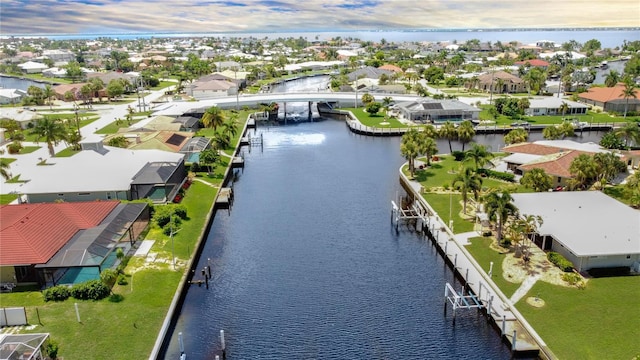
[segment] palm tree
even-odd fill
[[[67,130],[61,122],[57,120],[45,117],[42,119],[37,121],[31,132],[31,134],[37,135],[35,141],[37,142],[43,139],[47,144],[51,158],[55,156],[54,145],[57,145],[59,142],[67,139]]]
[[[550,140],[554,140],[559,139],[562,135],[558,127],[554,125],[552,125],[544,128],[542,132],[544,139]]]
[[[558,110],[560,110],[562,114],[562,117],[564,117],[566,112],[570,109],[569,105],[565,102],[563,101],[560,106]]]
[[[482,179],[472,168],[468,167],[463,167],[455,177],[452,183],[453,187],[461,192],[462,197],[463,201],[463,213],[467,214],[466,213],[466,208],[468,197],[468,193],[472,192],[476,201],[481,190],[482,183]]]
[[[609,181],[614,178],[617,174],[625,170],[626,166],[624,162],[619,159],[618,156],[613,153],[609,152],[602,153],[596,153],[593,157],[597,171],[597,177],[601,187],[604,187],[605,183]]]
[[[501,78],[498,78],[496,81],[496,86],[499,94],[503,92],[503,88],[505,84],[505,80]],[[492,85],[493,87],[493,84]]]
[[[592,157],[586,154],[582,154],[574,158],[570,166],[569,171],[573,177],[572,182],[572,187],[580,189],[584,189],[595,179],[597,175],[597,171],[595,163],[592,158]]]
[[[440,127],[439,132],[438,134],[440,138],[444,138],[447,139],[450,151],[451,154],[452,152],[452,147],[451,142],[452,140],[456,140],[458,137],[458,131],[453,123],[449,121],[447,121]]]
[[[536,192],[541,192],[548,191],[552,186],[552,179],[543,169],[539,168],[534,168],[524,174],[520,180],[520,184],[524,186],[534,190]]]
[[[505,191],[501,193],[497,191],[493,191],[484,196],[483,200],[485,205],[485,210],[489,217],[489,218],[497,220],[497,236],[498,242],[502,240],[503,223],[505,223],[509,216],[517,213],[517,209],[513,203],[513,199],[509,192]]]
[[[415,169],[414,160],[420,155],[419,134],[415,129],[411,129],[403,135],[401,140],[400,149],[401,153],[407,160],[409,164],[409,169],[411,177],[415,176],[414,175]]]
[[[513,144],[525,142],[527,141],[529,133],[524,129],[522,128],[518,128],[510,131],[505,135],[503,141],[504,139],[505,144]]]
[[[471,161],[475,166],[476,171],[487,163],[488,163],[490,159],[494,157],[492,153],[487,150],[486,146],[478,144],[473,144],[472,149],[465,151],[465,160]]]
[[[431,162],[431,157],[439,152],[438,151],[438,150],[436,141],[431,137],[424,137],[424,138],[421,145],[422,151],[425,154],[427,162],[427,166],[430,166]]]
[[[629,100],[630,98],[637,99],[637,95],[635,89],[635,84],[631,81],[626,81],[621,95],[626,101],[625,105],[624,118],[626,119],[628,108]]]
[[[625,138],[625,147],[628,147],[630,145],[630,141],[634,141],[636,144],[640,144],[640,128],[637,124],[632,122],[628,122],[622,127],[618,128],[614,130],[614,134],[619,137]]]
[[[621,78],[619,73],[615,70],[610,70],[605,79],[605,85],[608,87],[613,87],[619,82]]]
[[[462,144],[462,150],[463,152],[465,148],[465,144],[470,142],[473,138],[475,135],[475,129],[473,128],[473,124],[469,121],[467,120],[465,121],[464,121],[459,125],[457,129],[458,139]]]
[[[215,129],[223,123],[225,119],[224,115],[221,109],[216,106],[212,106],[205,111],[201,119],[203,125],[206,127]]]
[[[52,109],[53,102],[52,101],[52,97],[55,96],[55,92],[52,88],[51,85],[47,84],[44,89],[43,91],[43,95],[45,99],[46,99],[50,106],[50,109]]]
[[[541,216],[537,215],[526,214],[522,214],[521,220],[523,233],[524,233],[525,237],[528,241],[524,250],[525,256],[525,260],[527,260],[529,256],[529,249],[531,241],[531,235],[536,233],[541,226],[542,226],[544,222]]]

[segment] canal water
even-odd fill
[[[443,314],[445,282],[454,282],[451,272],[430,242],[407,230],[396,233],[390,225],[391,202],[402,193],[398,179],[398,169],[404,161],[399,152],[399,138],[371,138],[352,134],[341,120],[326,121],[260,129],[264,137],[264,149],[244,150],[246,167],[234,184],[235,200],[230,215],[225,209],[217,212],[197,269],[211,264],[213,278],[208,289],[192,285],[188,292],[164,359],[179,358],[178,333],[183,332],[185,351],[190,359],[212,359],[220,353],[219,330],[225,330],[228,359],[436,359],[441,358],[508,359],[511,351],[501,342],[498,334],[476,310],[458,312],[456,324]]]

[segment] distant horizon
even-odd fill
[[[640,26],[614,26],[608,27],[603,26],[599,27],[515,27],[493,28],[420,28],[412,29],[400,28],[378,29],[329,29],[325,30],[315,29],[304,29],[300,30],[292,29],[285,29],[273,31],[245,30],[247,31],[203,31],[199,32],[193,31],[131,31],[109,32],[77,33],[46,33],[4,34],[0,33],[0,39],[15,38],[38,38],[61,37],[83,37],[81,36],[93,37],[100,35],[107,37],[112,35],[117,36],[128,35],[126,36],[143,35],[181,35],[199,37],[203,37],[207,35],[278,34],[304,33],[315,34],[319,35],[329,33],[383,33],[404,32],[408,33],[431,32],[480,32],[569,32],[574,31],[578,32],[591,31],[632,31],[636,30],[640,31]]]

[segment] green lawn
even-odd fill
[[[159,86],[151,87],[151,90],[158,90],[166,88],[170,86],[176,85],[177,87],[178,83],[177,82],[167,81],[162,81],[157,85]]]
[[[615,186],[608,186],[603,189],[603,192],[609,196],[614,198],[619,201],[628,205],[632,204],[629,197],[625,191],[625,189],[624,185],[617,185]]]
[[[371,127],[382,128],[407,128],[408,126],[400,122],[394,117],[389,117],[386,121],[390,124],[382,124],[380,123],[385,122],[384,110],[381,110],[378,114],[372,115],[363,110],[365,108],[342,108],[341,110],[347,111],[351,111],[358,119],[363,125]]]
[[[628,121],[633,121],[631,117],[626,120],[622,117],[616,117],[606,113],[589,112],[588,114],[582,115],[570,115],[568,114],[563,117],[562,115],[557,115],[525,116],[521,119],[533,125],[538,125],[559,124],[563,122],[563,119],[576,119],[580,122],[599,124],[610,124],[616,122],[618,123]],[[490,115],[488,110],[491,106],[487,105],[482,105],[481,107],[480,120],[490,120],[495,121],[497,125],[509,125],[513,123],[514,119],[500,114],[496,120]]]
[[[68,147],[63,150],[55,154],[55,157],[70,157],[80,152],[80,150],[75,150],[71,147]]]
[[[438,214],[446,225],[449,221],[450,207],[453,221],[453,227],[452,231],[455,233],[462,233],[472,231],[474,227],[474,223],[459,216],[462,213],[463,207],[461,202],[462,198],[460,194],[445,194],[427,193],[422,195],[425,199]]]
[[[25,146],[20,150],[20,154],[26,154],[34,152],[41,148],[40,146]]]
[[[99,301],[80,301],[72,299],[59,303],[44,303],[40,291],[6,293],[0,294],[0,303],[4,306],[26,306],[29,323],[37,326],[31,332],[51,332],[51,338],[59,342],[60,348],[60,356],[67,360],[84,359],[143,359],[148,357],[150,353],[182,274],[183,268],[173,272],[169,263],[156,262],[155,267],[151,269],[140,269],[143,259],[133,258],[126,269],[128,284],[114,287],[113,292],[124,296],[124,300],[116,304],[106,299]],[[184,262],[193,254],[196,242],[205,224],[205,217],[212,205],[216,189],[194,181],[182,202],[187,208],[189,220],[183,222],[181,230],[174,236],[175,252],[176,257]],[[160,257],[171,259],[171,241],[157,229],[151,229],[146,237],[157,241],[151,251],[158,252]],[[82,323],[77,323],[74,306],[74,302],[78,303]],[[41,326],[38,322],[38,312]]]
[[[126,120],[123,120],[118,123],[115,121],[96,131],[94,132],[97,134],[113,134],[117,133],[119,129],[129,127],[135,124],[141,120],[142,119],[133,119],[130,125]]]
[[[6,158],[2,157],[4,158],[0,158],[0,163],[5,164],[3,165],[8,165],[17,160],[16,158]]]
[[[640,307],[638,303],[640,296],[640,276],[596,278],[589,280],[585,289],[567,288],[538,281],[527,296],[539,296],[546,304],[541,308],[536,308],[523,301],[516,306],[559,359],[631,359],[640,354]]]
[[[502,264],[507,253],[501,253],[489,247],[496,240],[492,237],[475,237],[470,239],[471,244],[464,246],[488,275],[491,261],[493,263],[492,280],[507,297],[511,297],[515,291],[519,288],[520,284],[509,282],[504,278]]]

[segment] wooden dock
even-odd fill
[[[414,201],[407,209],[401,209],[392,201],[392,222],[405,222],[431,240],[459,280],[465,285],[461,292],[456,292],[452,288],[445,291],[445,297],[453,297],[453,301],[459,302],[457,308],[465,307],[465,303],[461,298],[455,299],[456,296],[468,296],[473,298],[470,303],[466,297],[467,303],[485,314],[488,320],[500,333],[504,341],[510,344],[514,355],[537,356],[543,359],[551,359],[556,358],[548,348],[546,344],[491,279],[491,269],[488,273],[456,239],[453,233],[441,218],[411,184],[409,180],[402,173],[401,178],[404,188],[413,195]]]
[[[244,158],[239,156],[237,156],[232,158],[232,168],[244,168]]]
[[[232,206],[234,197],[233,189],[231,188],[221,188],[219,192],[215,202],[218,207],[223,208],[229,208]]]

